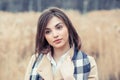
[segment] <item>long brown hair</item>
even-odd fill
[[[44,54],[48,53],[48,51],[52,50],[53,52],[53,47],[49,45],[49,44],[45,38],[45,29],[50,19],[55,16],[56,17],[57,17],[63,21],[67,27],[69,35],[69,41],[70,47],[74,44],[76,49],[79,50],[80,50],[81,46],[81,42],[80,38],[73,25],[68,17],[61,9],[54,7],[47,9],[44,11],[43,12],[39,18],[37,26],[36,42],[35,49],[35,53],[42,54],[40,53]]]

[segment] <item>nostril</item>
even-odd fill
[[[55,35],[54,38],[57,38],[58,36],[59,35]]]

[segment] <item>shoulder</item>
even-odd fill
[[[84,64],[89,64],[90,63],[89,67],[92,68],[96,67],[97,65],[96,66],[96,62],[94,58],[95,57],[93,57],[82,51],[78,51],[77,56],[77,57],[73,59],[78,60],[83,60]]]
[[[31,57],[31,59],[35,59],[36,55],[34,53]]]
[[[96,62],[94,58],[94,57],[88,55],[88,58],[91,65],[91,68],[95,66],[96,66]]]
[[[42,59],[43,56],[46,56],[43,54],[34,54],[31,56],[31,60]]]
[[[35,54],[33,54],[30,59],[30,62],[34,61],[36,57]]]
[[[30,61],[35,61],[37,56],[36,54],[33,54],[30,59]]]
[[[79,51],[79,53],[81,53],[83,57],[83,59],[84,59],[86,63],[87,60],[90,64],[90,67],[93,68],[95,67],[96,69],[97,65],[96,62],[94,58],[95,57],[93,57],[82,51]]]
[[[88,57],[90,64],[91,68],[90,73],[88,77],[88,80],[90,79],[91,80],[91,79],[98,80],[98,74],[97,65],[95,60],[94,57],[90,56],[88,56]]]
[[[34,63],[37,59],[41,60],[44,54],[33,54],[30,59],[30,63]]]

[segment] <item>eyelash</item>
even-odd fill
[[[48,34],[52,31],[49,30],[44,32],[46,33],[44,34]]]
[[[62,29],[63,26],[61,25],[60,25],[55,28],[59,30]]]

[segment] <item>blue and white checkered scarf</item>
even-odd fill
[[[88,78],[90,70],[90,63],[88,58],[86,54],[80,51],[79,52],[76,50],[74,50],[74,54],[72,59],[74,66],[74,74],[75,80],[88,80]],[[36,69],[38,65],[38,64],[42,58],[43,56],[43,54],[41,54],[36,62],[34,62],[34,65],[33,65],[30,77],[30,80],[43,80],[41,76],[37,73]]]

